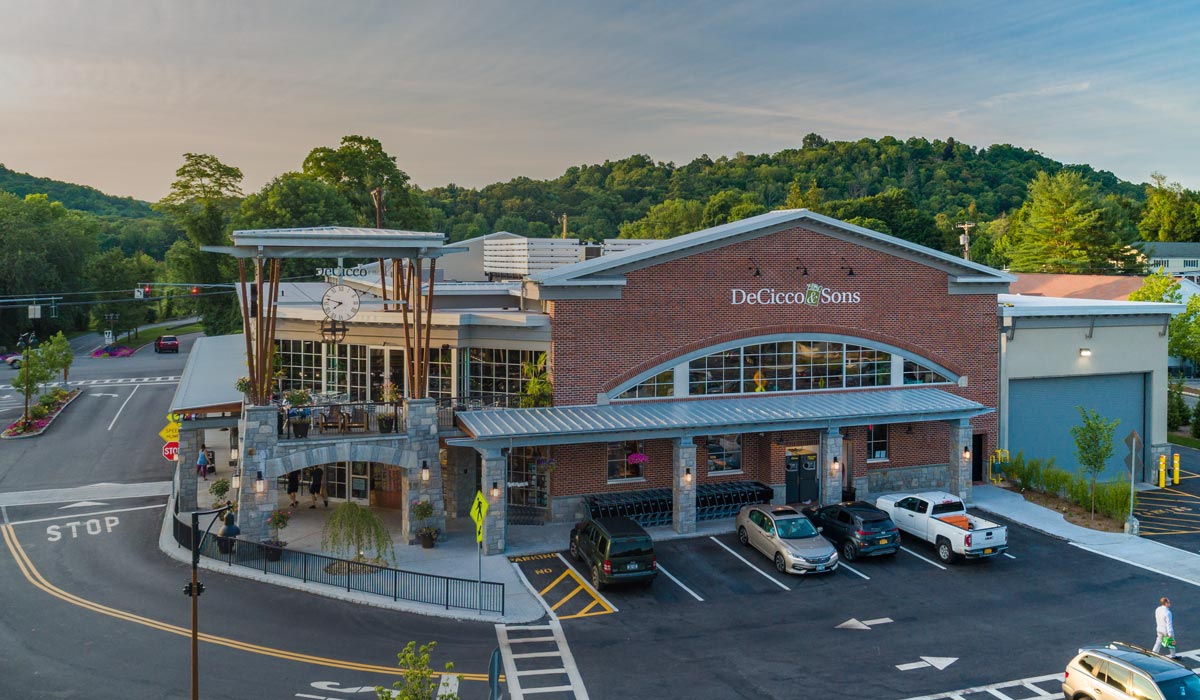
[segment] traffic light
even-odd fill
[[[145,285],[143,288],[143,293],[145,298],[148,298],[152,296],[152,287],[149,285]]]
[[[190,290],[191,296],[195,296],[199,294],[199,287],[197,286],[192,286]]]

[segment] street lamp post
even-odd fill
[[[198,598],[204,592],[204,587],[198,580],[198,564],[204,539],[223,512],[229,510],[231,506],[227,505],[217,509],[193,512],[191,518],[192,545],[191,550],[191,582],[184,587],[184,593],[191,598],[191,700],[199,700],[198,651]],[[200,516],[210,515],[214,516],[202,534],[198,531]]]
[[[31,368],[29,362],[29,354],[31,350],[36,349],[39,343],[35,332],[32,330],[21,335],[18,340],[17,345],[18,349],[22,351],[22,368],[24,372],[24,407],[23,420],[27,425],[29,418],[29,401],[31,374]]]

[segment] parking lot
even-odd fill
[[[734,533],[655,542],[660,574],[651,586],[613,587],[593,592],[583,571],[565,572],[573,562],[564,549],[517,563],[559,618],[594,698],[673,697],[684,686],[692,698],[786,697],[803,687],[802,696],[849,697],[849,683],[858,697],[907,698],[1059,672],[1079,644],[1120,639],[1148,645],[1153,641],[1153,610],[1160,595],[1172,595],[1178,624],[1200,613],[1200,596],[1192,587],[1073,547],[1067,543],[1009,523],[1011,550],[1005,555],[947,566],[938,561],[931,545],[909,539],[894,557],[859,559],[828,574],[780,575],[764,555],[738,543]]]

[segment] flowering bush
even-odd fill
[[[291,516],[291,511],[279,509],[275,509],[270,515],[268,519],[268,524],[278,531],[279,530],[287,527]]]
[[[382,390],[381,397],[384,402],[393,403],[399,400],[399,391],[397,386],[391,382],[387,382],[383,385]]]
[[[131,347],[116,345],[105,346],[92,351],[91,355],[93,358],[108,357],[126,357],[132,355],[134,351]]]
[[[252,386],[250,378],[246,376],[242,376],[235,380],[234,387],[236,390],[242,393],[247,393],[251,390]]]
[[[39,399],[38,403],[30,407],[30,417],[27,421],[24,417],[19,418],[4,429],[2,435],[6,437],[13,437],[28,434],[37,434],[43,431],[71,397],[79,390],[67,391],[56,388]]]
[[[644,464],[648,462],[648,456],[643,453],[637,452],[627,455],[627,463],[636,465],[639,464]]]
[[[311,404],[312,400],[310,390],[303,388],[291,389],[285,393],[285,398],[288,403],[293,406],[301,406]]]

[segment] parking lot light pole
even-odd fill
[[[198,598],[205,588],[198,582],[198,564],[204,539],[223,512],[231,509],[230,504],[220,508],[204,511],[198,511],[191,514],[192,541],[191,554],[191,582],[184,587],[184,593],[191,598],[191,700],[199,700],[198,649]],[[202,534],[198,531],[200,516],[210,515],[214,516]]]

